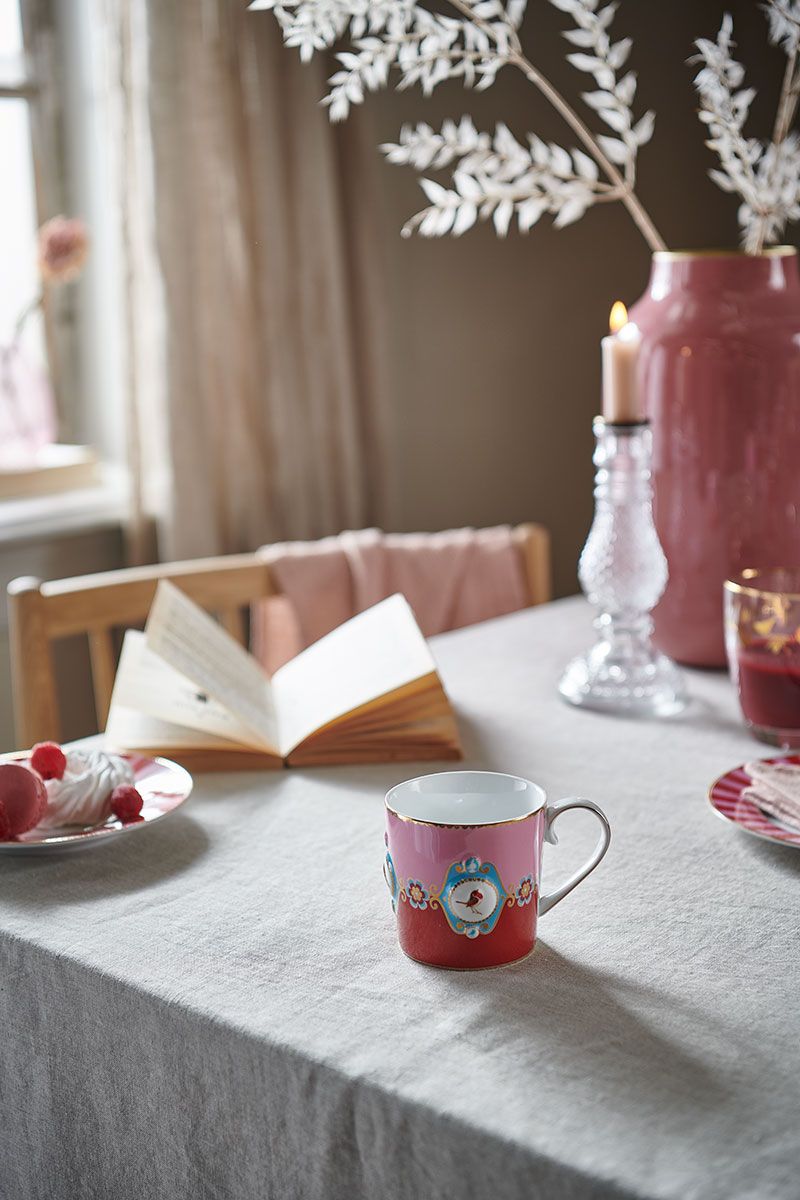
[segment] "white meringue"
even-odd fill
[[[111,793],[118,785],[134,783],[134,773],[128,761],[118,756],[99,751],[69,751],[66,756],[66,769],[62,779],[52,779],[45,781],[48,799],[47,808],[39,827],[52,828],[70,825],[89,826],[97,825],[109,816]]]

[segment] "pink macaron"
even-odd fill
[[[47,793],[43,780],[25,765],[17,763],[0,763],[0,837],[6,840],[28,831],[38,824],[45,812],[47,804]]]

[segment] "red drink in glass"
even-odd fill
[[[764,642],[740,648],[738,654],[738,683],[741,706],[746,720],[755,726],[783,730],[800,730],[800,643],[785,647],[778,653],[772,652]]]
[[[800,570],[787,568],[761,570],[749,569],[724,584],[727,651],[732,678],[737,686],[742,712],[753,733],[762,740],[786,748],[800,748]]]

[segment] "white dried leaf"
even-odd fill
[[[639,146],[647,143],[652,137],[654,131],[655,121],[655,113],[648,110],[633,128],[632,133],[635,143]]]
[[[532,151],[533,160],[537,165],[544,166],[548,166],[550,159],[550,153],[546,144],[537,135],[530,135],[529,139]]]
[[[551,143],[549,147],[550,153],[550,164],[554,173],[563,177],[569,177],[572,173],[572,162],[570,156],[567,151],[555,144]]]
[[[481,198],[481,189],[476,179],[471,175],[465,172],[456,171],[452,180],[460,196],[469,199]]]
[[[572,157],[578,174],[583,178],[590,181],[596,181],[599,176],[599,172],[598,167],[594,160],[581,150],[575,149],[572,153]]]
[[[555,218],[553,223],[555,228],[562,228],[578,220],[583,216],[587,206],[583,199],[577,197],[567,201],[560,209]]]
[[[521,232],[528,232],[538,221],[547,210],[547,201],[540,198],[532,198],[522,202],[518,206],[518,225]]]
[[[631,157],[632,153],[631,149],[623,142],[618,139],[612,138],[606,135],[598,134],[597,140],[601,148],[611,162],[619,165],[623,165],[627,163]]]
[[[610,47],[607,58],[608,65],[612,70],[617,71],[624,65],[628,58],[632,47],[632,39],[626,38]]]
[[[564,38],[572,44],[582,48],[590,48],[594,43],[594,35],[592,30],[584,29],[579,29],[573,30],[568,30],[563,33]]]
[[[615,103],[615,97],[612,93],[604,91],[597,91],[592,93],[583,93],[582,98],[588,106],[598,111]]]
[[[637,80],[635,72],[630,71],[617,84],[615,88],[615,96],[619,102],[630,108],[633,102],[636,92]]]
[[[472,201],[466,201],[459,206],[458,211],[453,224],[452,232],[454,236],[459,236],[473,226],[477,218],[477,207]]]
[[[493,218],[494,227],[499,237],[505,237],[507,233],[510,222],[514,212],[514,206],[511,200],[506,199],[501,202],[494,211]]]
[[[584,72],[593,73],[602,65],[602,61],[592,56],[581,53],[574,53],[567,55],[567,61],[577,69]]]
[[[434,206],[447,202],[448,193],[444,187],[433,180],[424,178],[420,181],[420,185],[428,198]]]
[[[630,128],[630,115],[628,110],[610,109],[601,109],[598,114],[606,124],[617,132],[623,134],[627,132]]]
[[[736,185],[730,177],[722,171],[713,168],[708,171],[709,176],[723,191],[731,193],[736,191]]]

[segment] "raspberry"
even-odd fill
[[[144,803],[141,795],[136,788],[130,785],[120,785],[113,790],[111,797],[111,810],[117,818],[124,822],[132,821],[140,815]]]
[[[30,757],[30,765],[44,780],[55,779],[62,780],[66,767],[66,758],[60,746],[52,742],[44,742],[38,744],[34,747]]]

